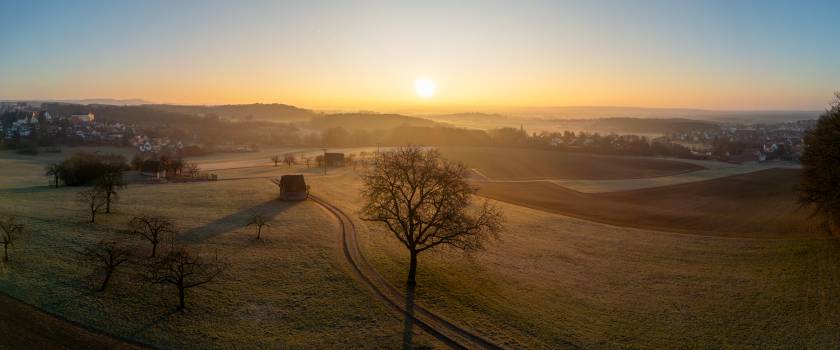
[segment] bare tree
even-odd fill
[[[466,182],[466,169],[464,165],[443,159],[436,150],[429,150],[417,147],[403,147],[383,154],[374,161],[372,168],[362,176],[364,187],[362,193],[365,203],[360,213],[363,220],[384,223],[397,239],[410,251],[410,263],[407,284],[412,287],[415,283],[418,255],[422,252],[440,246],[444,246],[469,251],[481,249],[488,238],[495,238],[502,229],[504,219],[502,213],[486,201],[475,211],[470,210],[472,195],[477,191]]]
[[[296,163],[296,158],[294,154],[288,153],[284,155],[284,157],[283,161],[290,167],[294,164]]]
[[[308,169],[310,166],[310,164],[312,160],[312,157],[310,156],[304,156],[303,159]]]
[[[269,223],[270,219],[266,216],[259,213],[255,213],[251,215],[251,216],[249,221],[247,225],[250,226],[255,226],[257,235],[256,238],[258,241],[261,237],[261,233],[262,229],[270,227]]]
[[[45,176],[49,176],[52,178],[51,183],[56,188],[60,186],[60,182],[62,173],[64,169],[61,163],[51,163],[45,167]]]
[[[112,276],[116,269],[132,257],[131,250],[118,242],[113,240],[101,240],[92,246],[85,248],[81,255],[84,262],[103,272],[104,276],[100,284],[99,291],[105,291]]]
[[[16,217],[8,217],[6,218],[0,219],[0,232],[0,244],[3,244],[4,252],[3,261],[8,261],[8,247],[14,243],[23,232],[23,225],[16,223]]]
[[[274,167],[278,167],[277,166],[280,161],[281,160],[279,155],[274,155],[270,157],[270,160],[274,163]]]
[[[145,278],[149,283],[169,285],[176,287],[179,294],[179,310],[185,308],[185,298],[186,290],[195,287],[211,282],[226,269],[226,264],[218,259],[215,255],[211,258],[199,254],[184,247],[177,247],[158,259],[153,259],[147,266]]]
[[[356,158],[355,154],[351,153],[345,156],[345,163],[352,166],[355,171],[356,168]]]
[[[105,195],[105,213],[111,213],[111,204],[118,199],[118,194],[117,190],[125,188],[126,186],[122,170],[118,169],[111,169],[97,179],[95,186],[101,189],[101,190]]]
[[[78,200],[84,204],[85,204],[90,213],[90,223],[95,223],[96,214],[102,212],[103,208],[106,204],[107,193],[99,186],[95,186],[91,188],[78,193]]]
[[[158,245],[168,239],[173,240],[177,232],[175,225],[172,220],[161,216],[141,215],[132,218],[128,223],[129,229],[129,234],[139,236],[147,240],[152,246],[151,257],[156,257]]]

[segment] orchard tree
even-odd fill
[[[4,249],[3,261],[8,261],[8,247],[16,242],[19,237],[23,232],[23,228],[24,228],[22,224],[16,224],[16,217],[8,217],[0,219],[0,244],[2,244]]]
[[[147,264],[144,277],[149,283],[174,286],[178,291],[179,297],[179,310],[186,308],[185,296],[188,289],[212,282],[225,270],[226,264],[216,256],[210,257],[201,255],[184,247],[177,247],[159,258],[153,259]]]
[[[63,169],[63,165],[60,163],[51,163],[45,167],[45,176],[48,176],[52,178],[51,183],[54,187],[59,188]]]
[[[156,257],[158,248],[161,243],[167,240],[173,241],[177,233],[175,225],[173,221],[165,217],[148,215],[141,215],[132,218],[128,224],[129,229],[128,233],[131,235],[139,236],[148,241],[152,246],[151,257]]]
[[[270,227],[270,218],[262,214],[258,213],[255,213],[251,215],[247,226],[254,226],[256,229],[256,239],[259,240],[261,239],[261,231],[265,228]]]
[[[111,168],[102,175],[97,181],[95,185],[97,187],[105,194],[105,213],[111,213],[111,204],[118,199],[118,189],[123,189],[127,186],[124,178],[122,169],[118,168]]]
[[[832,106],[818,120],[815,128],[807,133],[805,137],[805,149],[801,160],[803,168],[801,174],[800,183],[797,190],[800,204],[813,207],[815,214],[821,218],[828,232],[832,234],[840,234],[840,92],[836,92]]]
[[[472,206],[472,196],[477,191],[466,182],[467,174],[465,165],[444,160],[436,150],[410,146],[383,153],[376,158],[372,166],[362,177],[364,187],[362,191],[364,205],[360,213],[363,220],[383,223],[408,250],[410,258],[407,286],[415,286],[418,254],[433,248],[446,247],[469,251],[480,250],[489,238],[496,238],[502,229],[504,219],[501,211],[486,201],[475,210],[469,210]]]
[[[290,167],[296,163],[296,158],[294,154],[288,153],[284,155],[283,161]]]
[[[102,240],[91,246],[86,248],[82,253],[82,258],[85,263],[92,266],[97,270],[101,270],[104,276],[100,284],[99,291],[105,291],[113,274],[119,266],[128,261],[132,255],[132,250],[117,241],[111,240]]]
[[[95,186],[91,188],[78,193],[78,200],[86,206],[90,214],[90,223],[95,223],[96,214],[100,213],[106,205],[107,193],[99,186]]]

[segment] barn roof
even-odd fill
[[[298,174],[296,175],[283,175],[280,180],[280,186],[283,192],[304,192],[307,190],[305,181],[303,175]]]

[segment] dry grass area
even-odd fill
[[[444,157],[461,162],[477,170],[489,178],[503,180],[564,179],[619,179],[642,178],[670,175],[704,169],[702,166],[686,162],[653,158],[610,156],[529,149],[483,147],[440,147],[440,151]]]
[[[528,207],[619,225],[718,236],[778,238],[791,237],[813,237],[821,232],[816,221],[809,218],[809,214],[796,203],[794,188],[799,179],[799,169],[770,169],[762,171],[705,181],[630,191],[589,194],[572,191],[548,182],[512,183],[479,183],[480,193],[487,197]]]
[[[450,252],[420,255],[417,301],[457,322],[512,348],[675,349],[693,348],[780,349],[798,348],[834,349],[840,338],[840,251],[833,241],[806,239],[773,240],[728,238],[661,232],[611,226],[499,202],[509,221],[501,240],[482,252],[471,256]],[[397,241],[379,225],[357,221],[362,248],[373,265],[394,284],[403,284],[409,259]],[[358,209],[358,182],[352,174],[329,179],[312,178],[313,190],[352,214]]]
[[[341,256],[337,223],[330,214],[312,202],[289,203],[277,201],[277,187],[263,179],[183,184],[133,185],[122,192],[115,214],[100,216],[96,225],[85,223],[86,213],[75,199],[78,188],[21,187],[0,189],[0,215],[18,215],[27,228],[27,236],[10,251],[12,262],[0,265],[0,290],[62,317],[124,337],[167,348],[198,349],[221,348],[396,348],[402,343],[402,321],[350,276]],[[187,291],[187,310],[176,313],[177,292],[171,288],[144,284],[135,273],[138,268],[129,266],[116,275],[109,290],[103,293],[91,291],[95,283],[90,269],[79,264],[76,252],[102,238],[123,238],[121,231],[131,216],[143,211],[176,218],[183,241],[206,253],[217,253],[229,262],[230,268],[214,283]],[[258,210],[272,216],[271,227],[262,241],[255,241],[253,227],[245,227],[249,213]],[[431,338],[418,332],[414,339],[418,346],[440,346]],[[150,246],[144,241],[130,240],[139,254],[148,254]]]

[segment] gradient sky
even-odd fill
[[[412,2],[336,1],[18,1],[0,0],[0,99],[140,98],[157,102],[214,104],[227,103],[276,102],[321,109],[475,108],[488,107],[596,105],[724,109],[823,109],[840,85],[840,1],[688,1],[423,1]],[[435,97],[426,101],[415,96],[414,79],[421,76],[433,78],[439,87]]]

